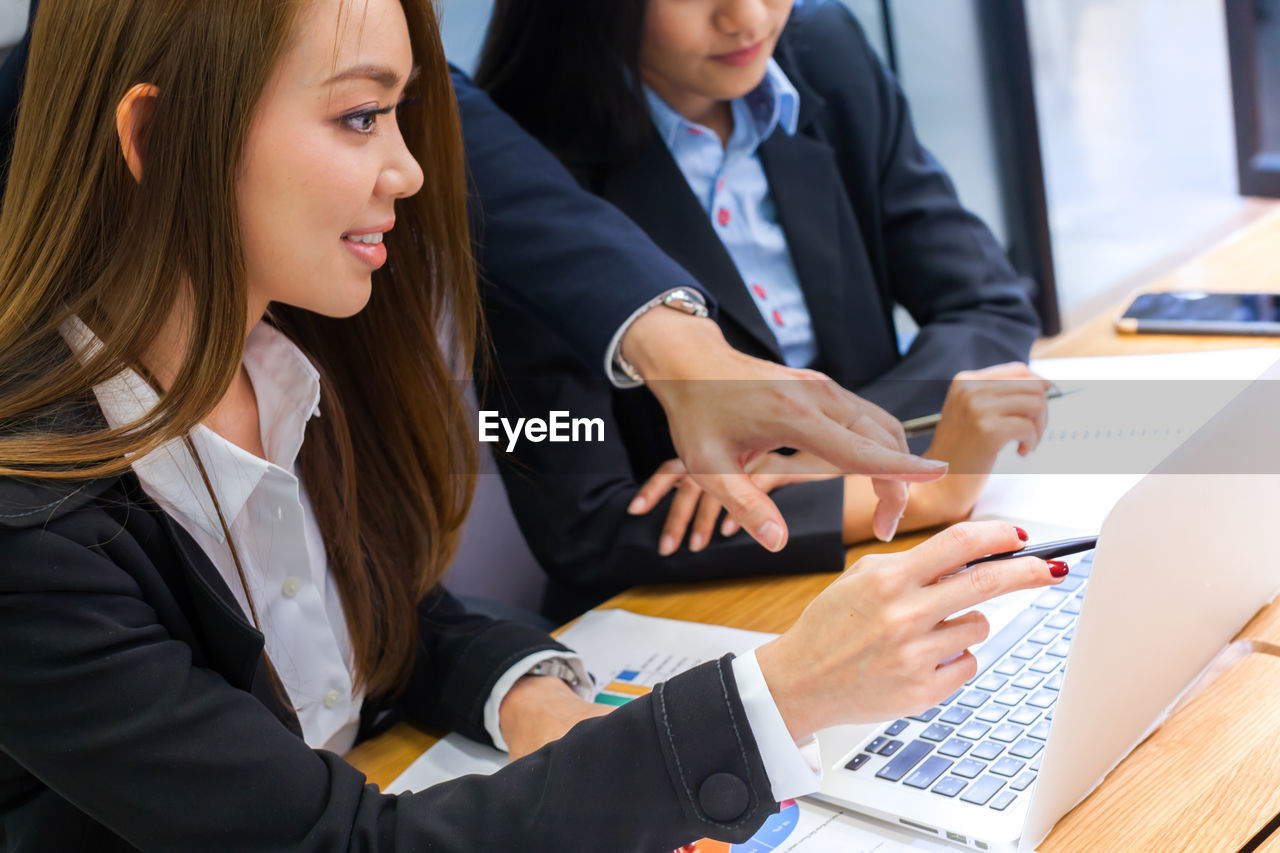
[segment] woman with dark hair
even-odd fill
[[[754,356],[823,372],[903,419],[939,410],[946,414],[925,456],[949,461],[951,476],[913,487],[902,529],[920,529],[967,516],[1001,445],[1017,440],[1023,453],[1033,449],[1045,425],[1045,384],[1023,365],[1038,329],[1029,298],[1031,283],[1015,275],[988,229],[960,206],[945,172],[917,142],[902,93],[874,55],[849,11],[837,3],[783,0],[559,0],[498,0],[476,78],[497,103],[562,159],[580,181],[628,214],[719,301],[719,323],[731,345]],[[727,518],[717,531],[720,507],[688,476],[668,443],[663,410],[645,390],[617,390],[595,381],[554,334],[514,312],[504,294],[487,291],[485,308],[503,377],[489,399],[517,417],[561,410],[607,422],[603,443],[571,446],[524,442],[498,457],[514,510],[532,549],[552,577],[548,613],[563,619],[628,585],[752,574],[839,569],[845,545],[871,536],[873,501],[865,480],[841,477],[808,454],[765,454],[749,467],[788,519],[791,545],[782,555],[762,552]],[[909,310],[921,329],[905,354],[900,354],[892,316],[895,303]]]
[[[474,455],[460,385],[474,353],[477,297],[468,240],[461,138],[433,9],[428,0],[112,0],[45,0],[37,18],[0,232],[0,667],[0,850],[584,850],[604,836],[623,849],[668,850],[707,834],[742,841],[787,797],[816,784],[794,741],[836,722],[882,719],[929,706],[975,674],[967,648],[986,636],[980,614],[954,615],[993,594],[1052,583],[1052,569],[1033,557],[955,575],[973,557],[1019,547],[1020,531],[998,522],[960,527],[907,554],[869,561],[818,598],[790,632],[742,657],[709,662],[604,717],[572,652],[532,629],[466,615],[439,585],[470,501]],[[383,796],[337,755],[397,716],[491,741],[522,758],[491,778],[470,777],[401,797]]]

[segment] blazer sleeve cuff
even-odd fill
[[[497,749],[508,753],[509,749],[500,729],[500,710],[502,701],[518,680],[528,674],[531,669],[543,661],[556,658],[566,661],[574,670],[579,680],[579,685],[573,689],[585,701],[591,702],[595,696],[591,678],[582,659],[575,655],[554,650],[545,650],[525,657],[505,671],[499,678],[490,693],[484,707],[483,716],[484,727]]]
[[[746,841],[763,820],[762,815],[775,813],[779,808],[771,793],[768,776],[738,691],[730,654],[655,687],[651,708],[667,770],[687,818],[711,837],[734,841]]]
[[[820,755],[815,735],[799,741],[793,739],[777,707],[753,650],[734,659],[732,665],[747,720],[758,746],[769,780],[773,798],[780,802],[813,793],[818,789],[822,778]]]

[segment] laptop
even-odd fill
[[[1280,363],[1267,370],[1119,500],[1104,521],[1095,550],[1066,561],[1073,567],[1063,586],[1012,594],[982,608],[992,623],[990,638],[976,650],[979,674],[944,702],[917,715],[871,726],[835,727],[818,735],[825,776],[818,798],[957,846],[1000,853],[1033,850],[1066,812],[1083,800],[1132,749],[1157,727],[1186,690],[1251,617],[1280,591],[1280,561],[1272,540],[1280,508],[1280,372]],[[1032,528],[1036,541],[1091,531],[1045,530],[1042,524]]]

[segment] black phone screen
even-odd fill
[[[1123,317],[1141,320],[1177,320],[1190,323],[1203,322],[1280,322],[1280,294],[1209,293],[1197,292],[1163,292],[1138,295],[1125,313]]]

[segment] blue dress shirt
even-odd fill
[[[725,145],[713,130],[685,119],[647,86],[645,92],[654,124],[731,257],[764,320],[776,338],[787,365],[806,368],[815,360],[816,344],[810,315],[757,149],[780,126],[789,136],[796,133],[799,110],[799,94],[775,61],[770,58],[763,82],[748,94],[731,102],[735,129]]]

